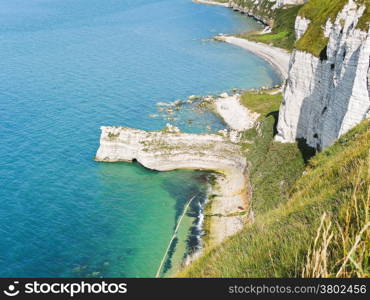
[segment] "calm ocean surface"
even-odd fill
[[[212,94],[235,88],[250,88],[279,83],[279,79],[268,63],[246,52],[232,46],[207,40],[217,33],[232,33],[255,29],[259,27],[254,21],[225,8],[193,4],[190,0],[0,0],[0,277],[32,277],[89,276],[93,277],[154,276],[186,201],[193,195],[198,195],[182,227],[180,236],[165,269],[178,264],[185,253],[195,245],[195,229],[188,230],[196,221],[197,211],[206,194],[205,173],[192,171],[154,172],[135,165],[121,163],[111,164],[94,162],[93,158],[99,146],[100,125],[119,125],[148,129],[162,129],[168,120],[149,117],[157,112],[156,102],[183,99],[193,94]],[[210,114],[198,115],[194,112],[195,125],[181,126],[184,131],[203,132],[210,121],[215,131],[223,126]]]

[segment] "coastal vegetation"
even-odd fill
[[[323,55],[323,52],[326,51],[326,47],[328,42],[328,38],[324,36],[324,26],[327,20],[335,21],[337,15],[343,8],[347,4],[348,0],[329,0],[331,1],[310,0],[299,12],[300,16],[310,20],[310,24],[305,34],[298,40],[296,44],[296,48],[300,50],[309,52],[318,57]]]
[[[210,249],[206,249],[204,255],[178,274],[181,277],[359,277],[370,276],[368,255],[370,248],[369,207],[369,173],[370,121],[366,120],[343,136],[333,145],[322,152],[313,156],[314,152],[302,142],[291,144],[284,144],[273,141],[277,115],[277,109],[282,95],[257,92],[249,92],[242,96],[242,103],[252,110],[262,113],[257,125],[243,134],[243,146],[246,157],[250,163],[250,171],[249,175],[252,188],[251,202],[256,221],[252,224],[247,224],[242,231],[231,237],[220,245]]]
[[[269,22],[269,23],[273,22],[274,18],[274,10],[271,8],[273,7],[275,3],[269,0],[259,0],[259,2],[257,6],[255,2],[256,1],[246,0],[235,0],[231,1],[228,1],[240,7],[246,8],[249,12],[255,16],[257,16],[261,19],[263,19]]]

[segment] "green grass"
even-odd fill
[[[295,41],[294,25],[295,19],[301,6],[293,6],[291,7],[287,7],[276,9],[271,16],[274,20],[271,33],[261,35],[253,33],[242,34],[241,37],[248,39],[253,41],[266,43],[278,47],[286,49],[292,51]]]
[[[342,277],[357,276],[369,276],[369,261],[368,261],[370,229],[359,235],[361,229],[368,220],[368,193],[367,189],[369,185],[368,160],[370,145],[370,120],[364,121],[340,139],[332,146],[312,158],[305,164],[309,151],[298,144],[284,144],[273,142],[273,137],[276,113],[274,111],[279,101],[276,95],[249,94],[243,96],[243,103],[262,113],[257,128],[244,132],[244,138],[254,143],[245,145],[246,155],[251,164],[250,171],[250,180],[253,188],[252,205],[256,218],[252,225],[247,225],[243,230],[215,248],[207,249],[202,257],[177,275],[181,277],[293,277],[306,276],[313,276],[318,273],[312,273],[312,262],[317,255],[319,246],[312,247],[324,211],[333,224],[333,238],[325,249],[326,269],[322,276],[335,276],[340,268],[344,264],[343,272],[338,276]],[[359,236],[360,242],[349,260],[345,258],[353,247],[355,239]],[[349,210],[359,212],[348,217]]]
[[[259,40],[262,41],[266,42],[270,42],[274,40],[280,40],[284,38],[288,35],[288,32],[284,31],[283,32],[279,32],[274,34],[275,33],[267,34],[266,34],[259,36]]]

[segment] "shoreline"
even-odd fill
[[[278,72],[284,81],[288,76],[290,56],[289,52],[283,49],[268,45],[263,43],[254,42],[243,38],[239,38],[235,36],[222,35],[218,35],[213,38],[217,41],[224,42],[241,48],[256,55],[260,57],[271,64]]]
[[[223,93],[217,98],[216,98],[214,103],[216,112],[219,116],[232,130],[239,132],[247,130],[253,127],[255,123],[259,116],[259,114],[251,111],[240,103],[241,94],[237,94],[229,96],[227,93]]]

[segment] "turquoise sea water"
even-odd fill
[[[0,262],[0,277],[31,277],[88,276],[95,277],[136,276],[154,276],[186,201],[193,195],[197,196],[181,230],[183,238],[177,241],[172,261],[167,261],[166,268],[176,264],[175,257],[182,257],[185,252],[196,245],[196,230],[188,228],[196,221],[197,211],[205,196],[207,174],[193,171],[178,171],[161,173],[147,170],[138,165],[97,163],[92,160],[98,147],[100,125],[120,125],[154,130],[162,128],[167,120],[148,117],[156,112],[156,102],[183,99],[193,94],[205,95],[235,88],[250,88],[275,84],[280,80],[268,64],[255,56],[232,46],[207,40],[219,32],[232,33],[255,29],[260,26],[252,20],[225,8],[197,5],[188,0],[0,0]],[[183,131],[203,132],[210,121],[216,130],[223,125],[208,113],[199,116],[194,113],[195,125],[182,127]]]

